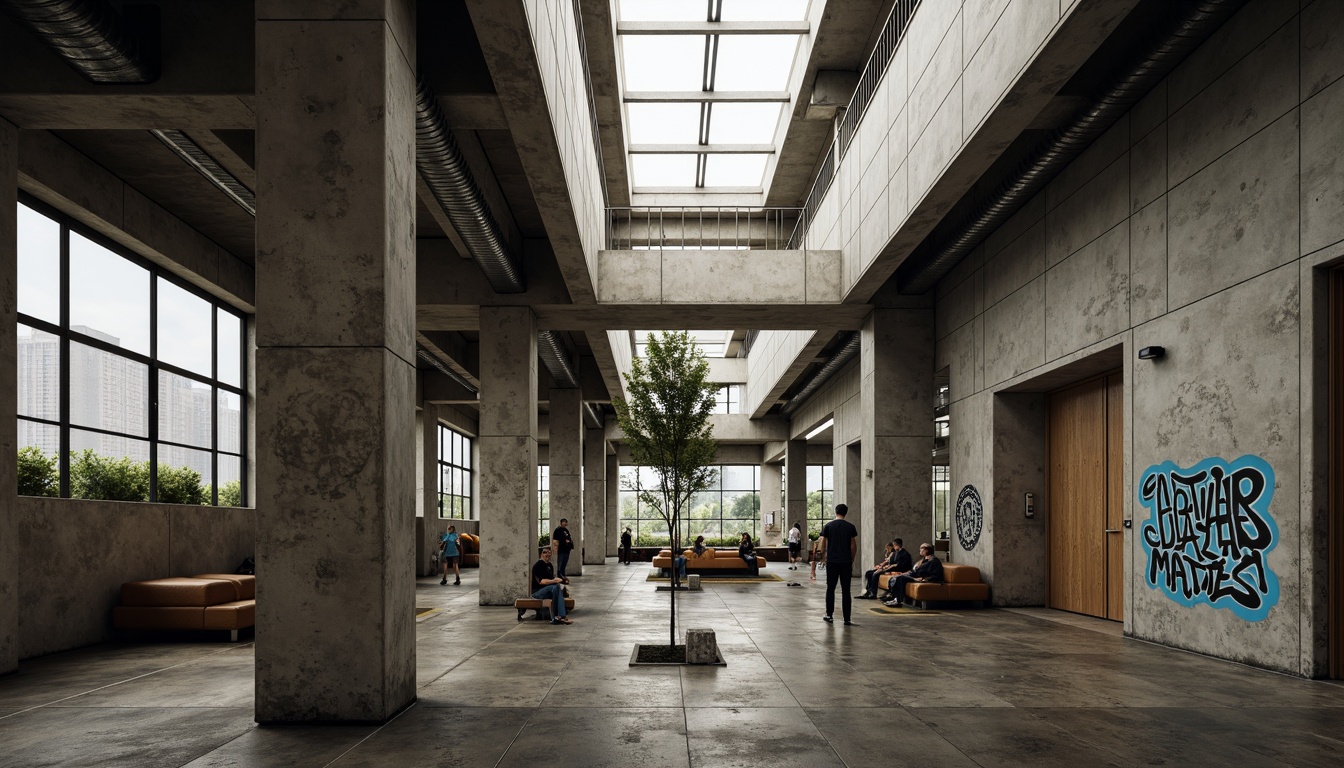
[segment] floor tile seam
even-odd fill
[[[982,768],[988,768],[993,765],[998,765],[997,761],[989,764],[978,760],[965,750],[950,740],[926,720],[918,715],[916,711],[904,705],[897,704],[900,709],[916,719],[925,730],[942,741],[970,762]],[[985,709],[980,707],[941,707],[940,710],[973,710]]]
[[[342,752],[329,762],[324,765],[324,768],[328,768],[336,763],[406,714],[414,709],[420,703],[416,700],[414,700],[403,708],[386,721],[376,727]]]
[[[160,668],[138,675],[101,686],[85,691],[56,699],[52,701],[19,710],[8,715],[0,716],[0,721],[5,719],[46,707],[54,706],[66,701],[95,693],[110,688],[128,683],[169,670],[190,665],[198,661],[228,652],[238,650],[238,648],[226,648],[203,654],[190,660]],[[246,645],[251,646],[252,642]]]
[[[518,728],[502,751],[494,764],[494,768],[497,768],[504,760],[525,729],[533,722],[534,715],[541,710],[540,701],[544,701],[544,695],[537,705],[530,707],[516,707],[511,709],[525,709],[529,711],[528,715],[523,718],[521,723]],[[548,688],[547,695],[551,692]]]

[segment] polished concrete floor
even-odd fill
[[[802,589],[775,583],[714,585],[679,597],[681,627],[713,627],[729,664],[723,668],[629,668],[633,642],[666,642],[668,596],[645,581],[648,568],[610,563],[575,579],[576,624],[566,627],[516,619],[512,609],[477,607],[474,570],[456,588],[423,578],[417,585],[417,605],[438,609],[418,620],[419,701],[382,727],[257,727],[252,721],[253,652],[250,644],[184,642],[107,645],[30,660],[14,675],[0,679],[0,766],[640,766],[729,766],[823,768],[827,766],[1222,765],[1344,765],[1344,686],[1299,680],[1124,639],[1115,624],[1047,611],[962,610],[884,617],[868,612],[874,602],[856,601],[856,627],[830,626],[821,621],[823,590],[799,572]]]

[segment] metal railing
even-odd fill
[[[780,250],[794,247],[805,227],[805,210],[800,208],[727,206],[646,206],[642,207],[610,207],[606,209],[605,241],[609,250],[666,249],[705,250]]]

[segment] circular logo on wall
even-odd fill
[[[958,539],[962,548],[967,551],[973,550],[977,544],[983,527],[983,507],[980,495],[974,486],[967,484],[960,492],[957,499],[955,515],[955,522]]]

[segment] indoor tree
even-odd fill
[[[709,364],[688,333],[683,331],[648,335],[645,357],[633,357],[630,371],[624,374],[627,398],[614,401],[620,427],[635,464],[652,469],[657,483],[646,488],[635,472],[631,484],[641,502],[657,512],[667,523],[673,559],[681,552],[680,521],[683,512],[689,510],[694,495],[711,487],[717,472],[712,466],[717,450],[709,418],[714,408],[717,385],[708,380]],[[676,646],[676,598],[678,583],[677,568],[671,568],[670,645]]]

